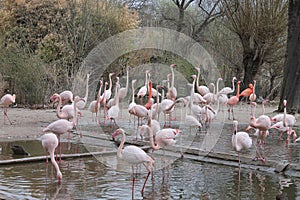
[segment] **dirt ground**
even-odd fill
[[[9,108],[8,115],[12,121],[14,125],[10,125],[8,120],[6,118],[6,123],[7,124],[3,125],[3,120],[2,109],[1,107],[0,124],[0,140],[15,140],[27,138],[31,138],[38,137],[43,134],[42,129],[52,122],[58,119],[57,118],[55,113],[55,109],[37,109],[15,108]],[[245,107],[249,106],[245,104],[235,109],[236,117],[241,125],[243,123],[247,124],[249,122],[250,110],[245,108]],[[273,116],[278,113],[273,112],[278,108],[274,105],[272,106],[266,106],[266,114],[269,116]],[[82,111],[84,118],[87,118],[87,120],[91,120],[91,114],[87,109]],[[261,115],[261,107],[257,107],[256,115]],[[300,124],[300,120],[297,121],[298,128]],[[127,113],[127,109],[124,109],[123,113]],[[224,112],[227,112],[226,108]],[[299,116],[296,116],[297,120]],[[124,104],[123,108],[126,106]]]

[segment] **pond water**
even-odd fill
[[[146,172],[141,169],[138,174],[135,183],[134,199],[198,199],[202,196],[208,195],[212,199],[257,199],[274,200],[276,195],[281,192],[286,194],[289,199],[297,199],[300,194],[300,179],[292,179],[276,174],[268,174],[258,171],[253,171],[245,169],[241,169],[240,182],[237,168],[220,165],[215,165],[194,161],[187,159],[176,159],[170,166],[153,172],[146,185],[143,198],[140,192],[145,178]],[[55,177],[55,171],[51,165],[45,165],[45,163],[35,163],[18,165],[4,166],[0,166],[0,197],[7,199],[131,199],[132,195],[131,191],[132,179],[130,173],[104,166],[93,157],[80,159],[70,160],[65,160],[59,164],[63,175],[63,181],[59,185]]]
[[[210,132],[204,131],[190,130],[182,125],[180,120],[174,124],[182,130],[182,138],[178,137],[175,147],[167,148],[166,157],[164,157],[161,149],[154,154],[155,162],[155,168],[146,185],[144,195],[140,193],[147,173],[143,165],[136,168],[137,172],[133,195],[132,192],[132,178],[131,167],[123,161],[117,159],[116,153],[105,154],[105,152],[117,151],[117,144],[111,140],[111,129],[109,125],[100,127],[89,120],[81,120],[80,129],[83,134],[82,138],[75,134],[71,134],[71,141],[67,140],[66,136],[62,136],[62,150],[63,154],[93,152],[103,152],[104,155],[73,159],[64,159],[59,165],[63,175],[62,184],[57,183],[55,168],[50,163],[40,162],[5,165],[0,166],[0,198],[7,199],[202,199],[207,195],[211,199],[255,199],[274,200],[277,194],[283,193],[289,199],[300,199],[300,179],[275,173],[243,168],[239,171],[237,167],[205,163],[200,161],[188,159],[187,157],[180,158],[180,144],[184,147],[183,152],[189,148],[204,149],[210,152],[222,152],[237,155],[232,149],[231,144],[232,124],[221,124],[217,122],[212,125]],[[300,157],[300,145],[293,143],[287,146],[284,141],[278,139],[278,134],[274,131],[275,136],[270,135],[267,139],[265,153],[268,159],[280,161],[285,160],[291,163],[299,163]],[[5,160],[15,158],[10,148],[13,145],[20,145],[33,156],[45,155],[40,140],[34,140],[10,141],[0,142],[1,150],[0,159]],[[132,122],[123,120],[116,123],[128,132],[127,141],[135,141],[137,132]],[[249,161],[256,153],[256,148],[263,153],[263,147],[256,146],[242,153],[242,166],[244,161]],[[245,129],[246,125],[240,124],[239,130]]]

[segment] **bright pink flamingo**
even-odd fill
[[[58,165],[54,157],[54,153],[56,148],[57,148],[58,144],[58,139],[56,135],[52,133],[45,133],[41,138],[42,145],[45,149],[50,155],[51,161],[55,168],[57,172],[57,174],[58,182],[60,183],[62,179],[62,174]],[[46,163],[48,163],[48,159],[46,156]]]
[[[154,160],[141,149],[138,147],[132,145],[126,146],[124,149],[125,137],[125,131],[122,129],[118,129],[113,133],[112,138],[114,139],[117,135],[122,134],[122,138],[121,143],[118,148],[117,155],[119,158],[124,160],[132,166],[133,181],[132,182],[132,196],[134,193],[134,183],[135,179],[134,174],[134,170],[133,165],[143,164],[148,172],[141,192],[143,196],[145,186],[149,176],[154,166],[153,167]]]
[[[200,68],[199,67],[195,67],[195,68],[197,71],[198,72],[196,86],[197,91],[203,96],[211,91],[209,89],[207,86],[203,85],[201,85],[199,86],[200,70]]]
[[[77,116],[78,115],[74,114],[74,117],[72,121],[71,122],[65,119],[60,119],[55,121],[50,124],[45,128],[43,130],[44,134],[46,132],[52,132],[57,135],[57,136],[59,140],[59,146],[60,144],[60,135],[65,133],[68,132],[68,137],[70,140],[70,132],[76,124],[77,122]],[[83,99],[77,96],[76,96],[74,100],[73,107],[74,105],[74,113],[76,113],[76,106],[77,102]],[[60,149],[60,155],[61,153],[61,147]]]
[[[103,84],[102,80],[100,80],[100,84],[97,96],[97,99],[92,101],[89,106],[88,110],[92,113],[92,121],[95,121],[98,123],[98,114],[100,106],[101,96],[101,92]],[[95,117],[96,115],[95,120],[94,119],[94,113],[95,113]]]
[[[237,93],[236,95],[229,98],[227,102],[228,107],[229,105],[228,112],[228,118],[230,121],[230,112],[232,113],[232,117],[234,121],[235,119],[233,109],[234,106],[238,104],[239,100],[240,92],[240,81],[238,81],[237,84]]]
[[[11,104],[15,103],[16,96],[15,94],[11,95],[12,94],[7,94],[3,96],[0,100],[0,105],[3,105],[4,109],[3,113],[4,115],[4,125],[5,123],[5,118],[6,116],[9,121],[11,126],[12,124],[12,123],[7,114],[8,108]]]
[[[246,132],[237,132],[238,121],[234,120],[233,123],[234,126],[232,138],[232,147],[238,152],[238,156],[239,168],[240,170],[240,151],[244,149],[248,149],[251,148],[252,144],[252,138],[250,138],[248,133]]]
[[[64,105],[70,102],[72,103],[73,101],[73,93],[71,91],[67,90],[64,91],[59,94],[61,96],[62,100],[62,104]]]

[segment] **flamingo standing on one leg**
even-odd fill
[[[232,113],[232,117],[234,121],[235,119],[233,109],[235,105],[237,105],[239,101],[240,91],[240,81],[238,81],[237,84],[237,92],[236,96],[233,96],[228,99],[227,104],[229,106],[228,111],[228,118],[230,121],[230,112]]]
[[[6,116],[9,121],[11,126],[12,124],[12,123],[7,114],[8,108],[11,104],[15,103],[16,96],[15,94],[11,95],[12,94],[7,94],[3,96],[0,100],[0,105],[3,105],[4,109],[3,113],[4,115],[4,125],[5,123],[5,118]]]
[[[125,131],[122,129],[118,129],[113,133],[112,138],[114,139],[117,135],[122,134],[122,138],[121,143],[118,148],[117,155],[119,158],[124,160],[130,164],[132,165],[133,182],[132,183],[132,194],[134,194],[134,183],[135,179],[134,174],[133,165],[143,164],[148,172],[141,192],[143,196],[145,186],[149,176],[154,166],[153,167],[154,160],[141,149],[138,147],[132,145],[126,146],[124,149],[125,137]]]
[[[239,171],[240,169],[240,151],[243,149],[247,149],[251,148],[252,144],[252,140],[247,132],[237,132],[238,121],[234,120],[233,123],[234,126],[232,138],[232,146],[238,153]]]
[[[55,168],[57,172],[57,174],[58,182],[60,183],[62,179],[62,174],[58,165],[56,161],[55,162],[54,154],[56,147],[57,149],[58,143],[58,139],[56,135],[52,133],[47,133],[42,136],[41,137],[42,146],[43,146],[50,155],[51,161]],[[46,163],[48,163],[48,159],[46,156]]]

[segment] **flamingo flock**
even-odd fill
[[[210,84],[212,91],[209,86],[199,85],[200,72],[200,68],[195,68],[198,73],[192,75],[193,82],[187,82],[186,86],[191,88],[188,96],[180,96],[177,92],[175,81],[176,80],[174,70],[178,66],[175,64],[170,64],[170,74],[166,75],[166,80],[161,80],[161,84],[152,82],[150,69],[145,71],[145,83],[137,92],[135,87],[136,79],[131,81],[131,101],[128,105],[128,114],[138,120],[136,128],[140,133],[142,140],[144,135],[149,135],[150,145],[154,151],[160,149],[165,150],[165,146],[174,146],[176,142],[177,137],[182,135],[183,131],[177,128],[172,127],[171,121],[176,118],[175,110],[181,102],[184,107],[183,116],[181,116],[182,123],[191,130],[189,134],[193,133],[192,129],[196,128],[200,130],[204,128],[210,129],[213,122],[224,109],[220,110],[220,105],[228,107],[228,119],[233,125],[233,133],[231,139],[232,147],[238,154],[238,162],[240,168],[240,154],[242,150],[247,150],[256,145],[252,140],[250,130],[254,128],[258,147],[261,145],[266,145],[266,138],[269,134],[269,129],[275,129],[280,131],[280,139],[283,138],[283,133],[287,134],[286,144],[290,143],[292,135],[294,141],[298,141],[296,132],[293,128],[296,122],[295,116],[286,113],[287,100],[284,100],[284,113],[270,117],[264,113],[259,116],[255,116],[255,111],[257,106],[255,90],[256,84],[255,80],[248,85],[250,87],[240,93],[240,86],[241,82],[235,77],[232,78],[232,87],[226,87],[219,89],[219,82],[224,79],[218,78],[216,82]],[[109,81],[100,80],[96,99],[90,102],[87,110],[92,114],[92,122],[98,124],[101,122],[101,106],[103,113],[103,123],[105,126],[106,120],[110,120],[110,132],[113,139],[122,134],[122,139],[117,152],[118,158],[123,159],[131,165],[143,164],[148,172],[141,191],[143,194],[148,177],[154,168],[155,160],[139,147],[132,145],[124,147],[125,140],[125,130],[117,124],[116,119],[122,117],[121,101],[125,99],[128,94],[129,81],[129,66],[126,69],[126,87],[121,87],[118,76],[114,84],[112,78],[116,73],[109,73]],[[58,93],[54,93],[50,98],[51,101],[58,102],[56,112],[57,120],[51,123],[43,129],[44,135],[41,137],[42,145],[50,155],[51,161],[57,172],[58,181],[61,182],[62,178],[62,174],[54,155],[55,149],[60,147],[60,136],[68,132],[68,139],[72,129],[78,125],[78,115],[82,115],[81,110],[85,109],[88,101],[88,94],[89,74],[87,74],[86,85],[86,91],[84,99],[78,96],[73,97],[73,93],[68,90]],[[238,131],[238,122],[234,113],[234,109],[240,101],[240,97],[249,98],[251,109],[248,127],[245,131]],[[7,109],[11,104],[15,102],[15,95],[5,95],[0,99],[0,104],[4,105],[4,124],[6,117],[12,125],[12,123],[7,115]],[[260,159],[262,162],[266,162],[266,157],[265,152],[261,155],[256,148],[257,153],[254,160]],[[132,183],[132,193],[134,190],[134,177]],[[164,114],[164,120],[160,119],[160,114]],[[135,97],[140,99],[139,103],[135,102]],[[112,92],[113,87],[115,89],[113,99]],[[146,105],[142,102],[146,96]],[[138,134],[135,139],[138,140]]]

